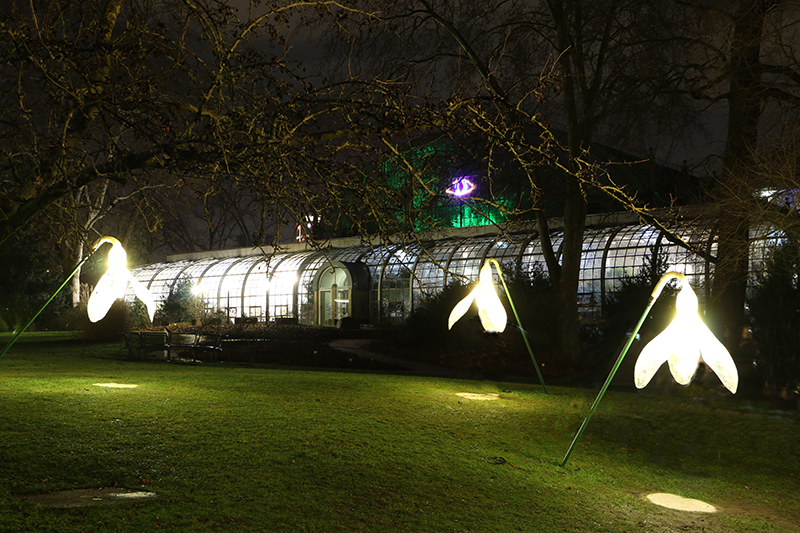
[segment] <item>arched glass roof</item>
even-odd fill
[[[358,246],[220,258],[207,258],[149,265],[134,269],[133,273],[153,294],[157,301],[162,301],[179,280],[186,279],[199,286],[206,309],[223,312],[230,317],[255,317],[262,321],[285,317],[304,323],[313,323],[318,316],[315,284],[321,272],[338,262],[352,263],[361,262],[370,271],[371,283],[367,303],[369,319],[373,323],[400,320],[409,314],[417,299],[428,297],[454,280],[476,281],[479,269],[488,258],[495,258],[506,268],[516,265],[525,272],[538,268],[546,272],[540,241],[535,232],[530,234],[473,236],[464,238],[452,237],[420,245]],[[579,309],[585,317],[598,316],[607,295],[617,290],[623,277],[635,275],[639,269],[658,260],[671,269],[685,273],[702,299],[708,295],[711,266],[709,257],[716,253],[716,244],[711,226],[681,227],[674,232],[701,253],[696,253],[667,240],[660,230],[643,224],[587,229],[584,240],[578,296]],[[771,248],[783,239],[782,234],[766,226],[753,227],[750,263],[752,272],[762,269]],[[550,237],[559,255],[563,234],[555,231]],[[126,299],[133,300],[133,292],[129,289]]]

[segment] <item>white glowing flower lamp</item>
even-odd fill
[[[448,325],[448,330],[469,310],[473,301],[477,301],[479,317],[484,328],[489,333],[500,333],[505,330],[507,322],[507,315],[502,303],[494,287],[490,262],[486,262],[479,272],[479,283],[469,294],[456,305],[449,316]]]
[[[663,363],[668,362],[670,370],[677,383],[684,385],[689,384],[701,360],[713,370],[727,389],[735,394],[738,387],[738,373],[734,362],[728,351],[703,322],[698,313],[698,298],[685,279],[676,300],[676,317],[668,327],[643,348],[636,363],[634,371],[634,380],[637,388],[642,388],[646,386]]]
[[[156,305],[152,295],[149,290],[136,279],[127,269],[127,254],[119,241],[115,238],[106,236],[101,238],[94,246],[95,251],[104,243],[111,243],[112,247],[108,254],[108,269],[99,280],[90,297],[87,306],[88,317],[91,322],[97,322],[105,316],[116,299],[124,297],[128,284],[132,286],[135,294],[147,307],[150,320],[154,317]]]

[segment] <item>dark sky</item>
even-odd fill
[[[692,138],[683,138],[671,139],[667,138],[653,139],[649,146],[655,149],[657,159],[679,167],[686,161],[690,169],[700,166],[706,161],[713,161],[713,155],[721,155],[725,145],[726,131],[725,117],[727,113],[727,104],[718,104],[716,108],[711,108],[698,118],[706,124],[707,131],[696,135]],[[314,62],[322,59],[326,51],[325,46],[320,37],[315,37],[309,29],[301,26],[298,22],[290,25],[289,43],[291,47],[290,56],[292,60],[300,61],[310,69],[306,73],[310,75],[315,74],[312,69],[320,70],[319,64]],[[237,9],[240,18],[246,18],[249,0],[228,0],[229,5]],[[637,157],[643,157],[649,154],[631,154]],[[319,72],[320,80],[325,76],[325,72]],[[554,120],[553,124],[558,124],[558,120]],[[261,7],[261,13],[266,8]]]

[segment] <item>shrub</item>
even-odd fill
[[[230,323],[230,320],[224,311],[216,310],[205,315],[203,321],[204,325],[225,325]]]
[[[151,323],[146,305],[140,300],[137,298],[128,304],[129,313],[131,324],[134,329],[147,328]]]
[[[748,303],[753,327],[753,336],[758,345],[760,356],[759,365],[763,370],[767,394],[778,396],[785,396],[795,388],[800,380],[800,307],[800,263],[798,245],[788,243],[776,248],[769,259],[765,273],[757,279],[756,288]]]
[[[62,269],[54,265],[53,259],[37,245],[32,235],[14,243],[10,242],[0,253],[0,321],[0,330],[15,331],[23,327],[43,306],[63,281]],[[69,309],[67,290],[62,290],[44,309],[27,331],[59,329],[60,315]]]
[[[161,325],[167,325],[175,323],[190,323],[194,317],[195,305],[195,297],[192,291],[193,283],[188,279],[184,278],[176,281],[171,288],[169,293],[156,312],[154,316],[154,324]]]
[[[129,314],[128,304],[121,299],[117,299],[112,305],[105,317],[98,322],[92,323],[84,313],[84,317],[82,331],[82,338],[91,341],[106,342],[120,340],[123,333],[131,330],[132,323]]]
[[[558,351],[558,335],[559,327],[554,304],[554,292],[549,279],[540,266],[536,265],[532,270],[524,271],[519,268],[510,268],[504,264],[503,269],[504,278],[520,320],[519,327],[524,329],[532,346],[538,351]],[[509,323],[516,325],[516,321],[506,295],[502,295],[509,317]]]
[[[454,281],[447,285],[444,289],[424,298],[415,300],[413,308],[405,323],[399,328],[405,340],[411,344],[444,344],[452,337],[462,337],[468,328],[465,327],[466,318],[453,325],[454,334],[448,333],[447,324],[449,315],[455,305],[469,293],[471,287],[459,281]]]

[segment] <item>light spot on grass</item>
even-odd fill
[[[31,495],[24,499],[43,506],[58,508],[72,508],[99,505],[104,505],[160,497],[155,492],[143,491],[117,487],[111,488],[78,489]]]
[[[115,383],[111,383],[98,383],[92,384],[95,386],[111,388],[119,388],[124,389],[135,388],[139,386],[135,384],[125,384]]]
[[[456,393],[456,395],[467,399],[483,401],[491,400],[495,400],[499,399],[499,395],[495,393],[477,393],[463,392],[461,393]]]
[[[647,495],[647,499],[653,503],[660,506],[676,510],[692,512],[712,513],[717,511],[714,506],[699,500],[684,498],[673,494],[663,493],[653,493]]]
[[[155,497],[157,493],[145,491],[135,491],[133,492],[116,492],[107,494],[110,497],[124,499],[142,499]]]

